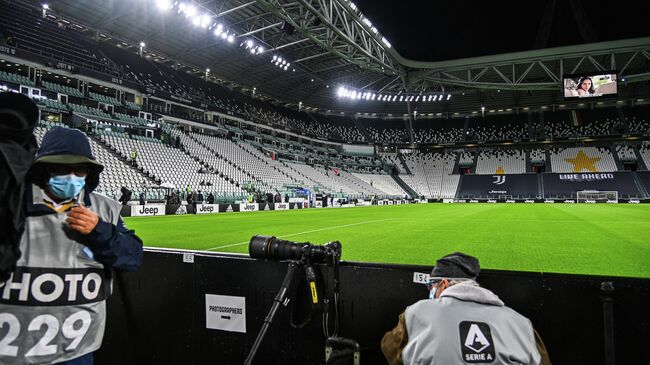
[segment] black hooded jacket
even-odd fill
[[[22,94],[6,93],[0,93],[0,233],[0,282],[6,281],[13,270],[16,262],[20,258],[19,241],[24,228],[25,216],[23,201],[24,183],[25,177],[32,163],[37,146],[33,133],[34,127],[37,121],[38,109],[32,101]]]

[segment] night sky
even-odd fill
[[[363,14],[367,16],[400,54],[406,58],[422,61],[436,61],[529,50],[534,49],[538,31],[548,5],[552,1],[463,1],[407,0],[394,1],[380,0],[353,0]],[[611,2],[609,8],[601,7],[607,2],[571,0],[556,0],[548,40],[544,48],[639,37],[650,35],[650,1],[633,1],[627,0]],[[577,21],[573,11],[572,1],[584,9],[584,15]],[[591,31],[586,40],[581,33],[580,28]]]

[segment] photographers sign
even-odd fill
[[[199,214],[217,213],[219,210],[219,205],[217,204],[197,204],[196,208],[196,212]]]
[[[246,318],[245,297],[205,294],[206,310],[206,328],[226,331],[246,333]]]
[[[135,205],[131,206],[131,216],[154,216],[165,215],[165,204],[147,204],[145,205]]]

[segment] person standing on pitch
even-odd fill
[[[509,364],[550,365],[546,348],[529,320],[505,305],[494,293],[478,285],[475,281],[479,273],[479,260],[471,256],[457,252],[438,259],[433,269],[428,287],[430,294],[430,298],[418,302],[408,307],[399,317],[399,322],[395,328],[384,335],[381,344],[382,351],[390,364],[442,364],[446,365],[480,363],[489,363],[494,365]]]
[[[120,203],[92,191],[98,186],[102,166],[93,155],[87,138],[80,130],[57,127],[46,133],[26,178],[25,204],[26,208],[25,230],[19,245],[22,254],[10,278],[0,285],[0,322],[11,338],[0,346],[0,365],[32,364],[85,365],[93,364],[93,352],[100,348],[106,324],[106,301],[112,290],[112,270],[134,271],[141,265],[143,254],[142,241],[125,226],[120,215],[121,207]]]

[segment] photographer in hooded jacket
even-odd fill
[[[26,211],[25,226],[19,246],[22,255],[9,279],[0,284],[0,324],[8,327],[0,353],[0,363],[8,365],[21,364],[49,364],[84,365],[93,363],[92,353],[100,347],[104,333],[106,314],[106,300],[111,292],[112,270],[135,271],[142,263],[142,243],[132,230],[126,228],[120,216],[121,204],[92,191],[99,185],[99,177],[103,167],[93,156],[87,137],[80,130],[55,127],[46,134],[26,177],[24,207]]]

